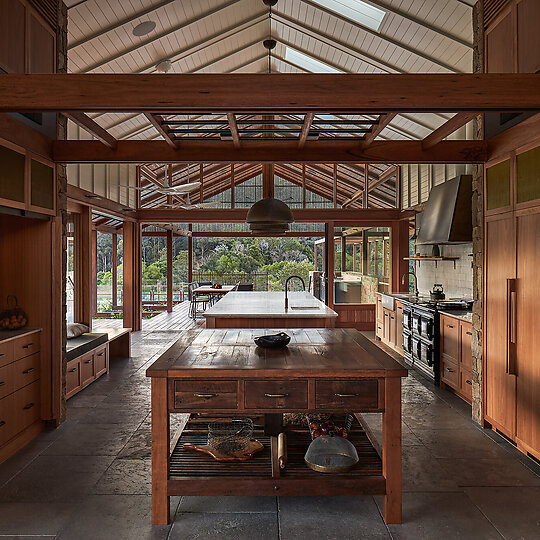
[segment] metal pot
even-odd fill
[[[443,291],[443,287],[442,284],[434,284],[433,289],[430,293],[431,300],[436,301],[445,299],[445,295]]]

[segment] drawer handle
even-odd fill
[[[92,361],[92,359],[90,359],[84,362],[86,364],[90,364]]]
[[[335,396],[338,397],[343,397],[341,398],[350,397],[357,397],[360,395],[358,394],[348,394],[336,393]]]
[[[466,380],[466,383],[472,386],[472,381],[470,380]]]
[[[449,372],[453,373],[454,371],[455,370],[448,367],[445,369]]]
[[[78,368],[76,367],[74,369],[73,367],[70,371],[70,372],[74,373],[72,372],[77,372],[78,370]]]
[[[4,426],[6,423],[6,422],[2,420],[1,422],[0,420],[0,427]]]
[[[29,368],[25,370],[21,373],[26,374],[28,374],[33,372],[34,370],[35,372],[35,368]]]
[[[34,403],[32,402],[23,407],[24,410],[28,410],[32,408],[34,405]]]
[[[0,381],[0,387],[3,386],[5,386],[7,384],[6,381]]]
[[[270,398],[285,398],[289,396],[289,394],[288,393],[282,394],[273,394],[265,393],[264,396]]]
[[[196,393],[195,392],[194,397],[203,398],[211,398],[216,397],[219,395],[217,394],[202,394]]]
[[[472,336],[472,332],[467,331],[466,334],[470,336]]]
[[[23,346],[24,349],[27,349],[33,347],[34,345],[33,343],[29,343],[29,344]]]
[[[446,327],[453,329],[455,327],[452,325],[446,324]]]
[[[99,356],[103,356],[104,354],[104,352],[102,352],[97,355]]]
[[[0,353],[0,357],[4,357],[5,355],[5,353]]]

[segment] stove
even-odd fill
[[[437,387],[440,383],[440,334],[439,311],[469,310],[472,306],[472,301],[460,299],[432,300],[428,297],[420,297],[409,300],[402,300],[403,308],[403,330],[402,339],[405,363],[417,369],[430,378]]]

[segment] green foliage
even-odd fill
[[[313,263],[309,261],[305,260],[301,262],[291,261],[284,261],[276,262],[272,264],[263,266],[260,271],[269,273],[269,290],[278,291],[284,290],[286,279],[292,275],[300,276],[304,281],[307,290],[309,279],[309,274],[310,270],[313,270]],[[296,287],[300,285],[295,280],[294,285]],[[293,284],[291,281],[291,288]]]

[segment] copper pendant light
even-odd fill
[[[292,212],[288,205],[278,199],[272,198],[266,198],[260,200],[253,205],[248,212],[246,220],[250,227],[252,234],[256,235],[283,234],[289,230],[289,224],[294,221]]]

